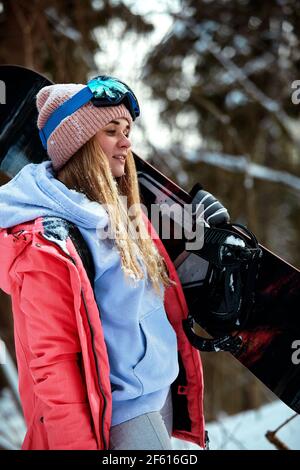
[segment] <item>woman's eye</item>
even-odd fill
[[[116,135],[116,130],[114,129],[107,129],[106,132],[109,135]],[[125,132],[122,134],[126,136],[126,138],[129,138],[129,134],[131,134],[129,132]]]

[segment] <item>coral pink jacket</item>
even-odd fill
[[[19,389],[27,428],[27,432],[22,449],[108,449],[112,402],[109,374],[109,363],[101,323],[101,317],[86,270],[71,237],[65,230],[57,230],[54,235],[46,231],[43,217],[33,221],[0,231],[0,288],[12,296],[15,342],[19,376]],[[149,230],[168,267],[170,277],[178,283],[166,289],[165,306],[169,320],[176,332],[178,341],[180,372],[172,388],[174,415],[173,436],[196,443],[204,448],[203,385],[202,368],[199,353],[188,342],[182,328],[182,321],[187,315],[187,307],[175,268],[158,237],[149,223]]]

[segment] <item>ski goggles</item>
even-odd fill
[[[63,119],[72,114],[81,107],[90,101],[97,107],[105,107],[116,106],[122,103],[126,106],[129,111],[133,121],[140,115],[140,110],[138,101],[132,90],[124,83],[116,78],[109,76],[99,76],[92,79],[88,82],[86,87],[81,90],[60,106],[53,112],[43,128],[39,132],[40,137],[44,148],[47,149],[47,141],[50,135],[61,122]]]
[[[87,85],[93,94],[91,100],[94,105],[99,107],[114,106],[124,103],[130,113],[133,120],[140,115],[140,110],[138,101],[132,90],[124,83],[116,78],[108,76],[101,76],[91,79],[87,84]]]

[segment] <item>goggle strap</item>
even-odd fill
[[[44,148],[47,149],[47,141],[49,137],[56,127],[61,123],[63,119],[72,114],[85,104],[90,101],[93,96],[93,93],[87,85],[86,87],[81,90],[65,102],[54,111],[51,115],[43,128],[39,132],[40,137]]]

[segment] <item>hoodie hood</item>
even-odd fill
[[[0,187],[0,228],[8,228],[26,222],[30,221],[42,216],[54,216],[64,218],[82,228],[93,229],[97,229],[106,227],[108,223],[108,215],[102,205],[96,202],[91,202],[84,194],[68,189],[65,185],[55,178],[51,161],[46,161],[39,164],[31,164],[27,165],[8,183]]]
[[[31,225],[37,219],[44,216],[53,216],[63,218],[77,225],[88,243],[92,234],[97,233],[98,229],[104,229],[108,224],[109,219],[107,213],[102,205],[96,202],[91,202],[84,194],[68,189],[65,185],[55,178],[51,161],[47,161],[42,163],[26,165],[10,182],[0,187],[0,288],[10,295],[11,291],[11,281],[13,277],[11,270],[15,260],[24,249],[29,239],[25,236],[21,243],[13,243],[18,233],[18,226],[14,235],[10,229],[23,223]]]

